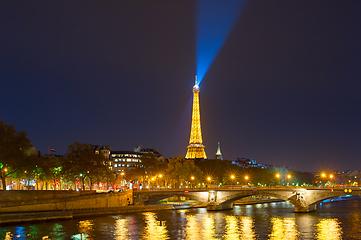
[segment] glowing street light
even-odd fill
[[[287,181],[287,186],[289,186],[289,180],[291,179],[291,175],[289,174],[287,175],[288,183]]]
[[[195,178],[194,176],[191,176],[191,188],[193,188],[193,182]]]
[[[280,178],[281,176],[278,172],[276,175],[277,181],[277,185],[280,185]]]
[[[246,175],[245,178],[246,184],[248,185],[249,176]]]
[[[210,186],[212,179],[209,175],[207,178],[207,182],[209,183],[209,189],[210,187]]]

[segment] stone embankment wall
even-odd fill
[[[23,203],[32,203],[38,201],[54,199],[61,199],[67,197],[71,197],[87,195],[92,195],[96,193],[96,191],[81,191],[59,190],[28,190],[30,191],[22,190],[0,190],[0,207],[5,206],[11,206],[15,204],[17,205]]]
[[[4,191],[0,193],[0,213],[32,212],[68,210],[90,209],[119,207],[133,204],[133,194],[131,190],[123,193],[103,193],[97,194],[93,191],[75,192],[77,191],[44,191],[40,190],[38,191]]]

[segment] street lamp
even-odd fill
[[[248,185],[249,176],[246,175],[245,178],[246,184]]]
[[[230,177],[232,184],[232,188],[233,188],[235,177],[236,176],[232,174]]]
[[[193,188],[193,182],[195,178],[194,176],[191,176],[191,188]]]
[[[323,172],[321,175],[322,180],[321,181],[321,186],[322,186],[323,181],[325,186],[326,181],[325,180],[326,176],[325,172],[324,174]]]
[[[280,177],[280,174],[278,172],[276,175],[277,181],[277,185],[280,185],[279,181]]]
[[[331,186],[332,184],[332,180],[334,176],[332,175],[334,174],[330,174],[329,178],[330,177]]]
[[[287,176],[288,181],[287,185],[289,186],[289,180],[291,179],[291,175],[289,173]]]
[[[207,177],[207,182],[209,183],[209,187],[210,189],[211,179],[212,181],[211,177]]]
[[[160,178],[159,183],[160,189],[162,187],[162,183]],[[161,174],[159,174],[158,177],[161,178],[164,176]]]

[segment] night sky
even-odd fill
[[[7,124],[14,124],[18,131],[25,130],[34,146],[44,154],[52,146],[58,155],[66,153],[68,145],[77,142],[111,145],[112,150],[131,150],[138,145],[155,148],[167,158],[186,154],[190,131],[192,88],[197,70],[197,59],[201,59],[198,49],[202,46],[207,50],[207,45],[199,44],[199,39],[204,36],[199,24],[200,8],[196,1],[0,1],[0,69],[1,91],[0,119]],[[263,1],[248,1],[241,6],[233,22],[224,23],[229,30],[218,49],[208,49],[216,53],[200,84],[200,103],[203,140],[208,158],[214,158],[219,140],[224,159],[252,158],[261,163],[290,167],[296,170],[305,171],[361,169],[361,97],[360,93],[361,81],[361,1],[288,1]],[[217,6],[211,18],[220,19],[228,15]],[[222,39],[215,30],[210,36]],[[218,27],[210,23],[212,29]]]

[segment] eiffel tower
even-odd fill
[[[200,117],[199,96],[200,89],[199,88],[197,81],[197,76],[195,76],[195,84],[193,87],[193,101],[192,116],[191,131],[189,143],[187,152],[185,158],[188,159],[207,159],[207,157],[204,148],[206,147],[203,145],[201,127]]]

